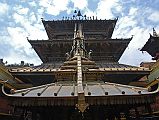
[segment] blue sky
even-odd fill
[[[23,61],[36,64],[41,64],[41,62],[34,50],[31,47],[26,38],[27,37],[34,40],[48,39],[40,18],[44,18],[45,20],[62,19],[63,16],[72,16],[73,11],[76,9],[81,10],[83,14],[85,14],[88,16],[98,16],[99,19],[113,19],[119,16],[119,19],[115,28],[112,38],[126,38],[130,37],[134,35],[133,39],[124,53],[119,62],[122,63],[134,65],[139,65],[143,61],[150,61],[152,57],[145,52],[143,53],[138,50],[145,44],[149,37],[149,33],[152,33],[152,28],[154,27],[158,33],[159,31],[159,0],[0,0],[0,25],[1,23],[0,30],[0,58],[2,58],[10,64],[15,63],[20,63],[21,60],[25,60]]]

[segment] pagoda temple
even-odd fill
[[[150,34],[150,37],[146,43],[141,50],[141,51],[145,51],[149,53],[152,57],[152,60],[155,60],[152,62],[145,62],[147,63],[143,62],[143,64],[142,62],[143,66],[148,67],[151,69],[150,75],[148,77],[148,81],[146,82],[152,83],[150,82],[154,81],[158,82],[159,80],[159,33],[158,35],[156,31],[153,27],[153,34]],[[155,114],[159,115],[159,96],[158,96],[156,101],[155,104],[152,105],[152,109],[154,113]]]
[[[154,28],[153,29],[153,35],[150,34],[150,37],[146,43],[141,50],[141,51],[145,51],[149,53],[152,57],[153,60],[158,60],[159,58],[159,36]]]
[[[47,40],[31,40],[27,38],[29,43],[31,44],[43,63],[38,66],[8,67],[8,71],[5,73],[7,81],[1,78],[3,84],[1,94],[8,100],[10,105],[14,108],[13,115],[18,115],[20,120],[24,120],[28,119],[35,120],[43,120],[45,119],[50,120],[54,119],[65,120],[104,120],[109,119],[109,120],[126,118],[124,119],[138,119],[141,115],[137,108],[142,107],[144,112],[151,114],[152,112],[150,105],[156,101],[156,97],[158,93],[158,87],[154,89],[154,85],[146,87],[131,86],[130,83],[137,81],[143,77],[149,75],[150,71],[148,68],[132,66],[123,64],[119,64],[119,60],[132,38],[125,38],[115,39],[111,38],[117,21],[117,19],[111,20],[99,20],[96,18],[89,18],[81,15],[79,10],[71,19],[67,19],[46,21],[43,18],[42,21],[49,39]],[[32,85],[32,87],[27,87],[23,89],[17,87],[19,84]]]

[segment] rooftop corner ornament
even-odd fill
[[[156,31],[154,27],[153,30],[153,36],[155,37],[159,37],[159,36]]]

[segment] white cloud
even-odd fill
[[[151,31],[151,29],[149,28],[145,29],[147,28],[135,27],[130,31],[131,32],[129,33],[134,35],[134,37],[129,47],[132,48],[136,48],[137,49],[142,48],[148,39],[149,37],[149,31]]]
[[[43,10],[42,9],[38,9],[38,11],[40,11],[39,15],[38,13],[31,12],[30,11],[28,15],[21,15],[17,13],[15,13],[19,10],[17,9],[16,8],[16,12],[13,14],[13,18],[17,24],[19,23],[24,30],[23,32],[24,32],[26,36],[25,37],[29,36],[29,38],[34,39],[48,39],[46,33],[44,32],[44,28],[41,21],[41,16],[43,15],[41,15]]]
[[[13,18],[17,24],[18,23],[24,22],[25,18],[26,17],[18,14],[19,13],[15,13],[13,14]]]
[[[84,13],[86,15],[89,17],[93,16],[96,17],[97,15],[98,14],[94,11],[89,10],[91,9],[86,9]]]
[[[15,62],[17,63],[21,61],[21,60],[25,60],[27,62],[31,63],[40,64],[41,62],[39,58],[33,49],[31,49],[31,45],[29,43],[26,38],[27,36],[31,39],[35,40],[40,39],[48,39],[47,36],[48,35],[44,32],[44,28],[41,21],[41,18],[44,12],[44,8],[42,7],[38,9],[37,10],[37,11],[30,10],[27,8],[20,5],[13,8],[12,15],[11,15],[7,17],[11,20],[13,20],[7,24],[10,26],[6,26],[8,34],[8,38],[6,37],[2,38],[10,40],[8,41],[7,42],[9,46],[11,42],[12,44],[10,45],[12,45],[9,49],[9,56],[5,55],[6,56],[0,56],[2,57],[8,61],[9,63],[13,63]],[[3,44],[5,44],[4,42]],[[1,43],[0,45],[2,45]]]
[[[17,14],[22,15],[27,15],[29,11],[29,8],[25,7],[24,7],[21,5],[15,5],[13,8],[14,12],[15,10]]]
[[[119,62],[121,63],[135,65],[139,65],[141,62],[146,61],[151,61],[151,56],[147,53],[146,52],[142,53],[140,50],[144,45],[148,39],[149,37],[149,33],[151,30],[152,29],[151,26],[146,25],[142,26],[140,25],[142,20],[143,23],[141,24],[145,24],[145,15],[146,17],[149,13],[143,11],[145,10],[140,10],[137,8],[132,7],[129,9],[128,16],[124,16],[118,20],[115,31],[114,30],[113,37],[114,37],[120,38],[118,37],[127,38],[132,36],[130,35],[135,35],[129,44],[127,49],[126,49]],[[140,16],[142,12],[142,17],[143,19],[140,19]]]
[[[8,27],[9,39],[8,44],[11,43],[12,43],[12,51],[10,51],[10,55],[4,57],[10,64],[15,62],[16,60],[16,63],[21,62],[19,61],[23,60],[30,63],[35,63],[36,65],[41,63],[39,58],[37,56],[34,50],[30,48],[32,47],[31,46],[27,40],[26,35],[27,37],[27,33],[24,28],[19,27],[11,28],[13,27]],[[40,34],[35,32],[32,34]]]
[[[123,12],[122,11],[122,6],[120,4],[116,4],[115,10],[119,13]]]
[[[74,7],[79,9],[82,10],[85,8],[87,8],[88,4],[88,1],[86,0],[70,0],[74,3]]]
[[[37,6],[36,5],[35,1],[31,1],[33,2],[29,2],[29,5],[33,7]]]
[[[9,6],[5,3],[1,3],[0,1],[0,15],[3,15],[7,13]]]
[[[32,23],[37,21],[36,17],[34,13],[35,12],[31,12],[28,18],[30,19],[28,20]]]
[[[141,62],[146,61],[151,61],[151,59],[152,57],[145,52],[143,54],[140,50],[144,45],[148,39],[149,37],[149,31],[151,31],[151,28],[142,28],[138,26],[137,27],[133,27],[132,29],[127,31],[128,34],[133,35],[134,35],[134,36],[128,47],[121,58],[120,61],[122,63],[134,65],[139,65]]]
[[[136,49],[128,48],[127,48],[122,56],[119,61],[120,63],[127,64],[131,65],[138,66],[142,63],[140,62],[145,62],[152,61],[152,57],[147,53],[146,52],[142,53],[142,52]]]
[[[20,45],[25,46],[26,44],[26,39],[25,41],[27,34],[23,28],[19,27],[11,28],[13,27],[9,27],[7,28],[10,38],[11,36],[12,42],[13,45],[14,43],[15,47],[18,46],[22,46]]]
[[[4,61],[6,61],[9,63],[7,64],[12,64],[16,63],[17,64],[21,62],[19,61],[25,61],[25,63],[35,63],[33,64],[38,65],[42,62],[41,61],[35,52],[31,49],[28,50],[32,52],[28,54],[23,50],[25,48],[21,47],[21,48],[15,49],[14,48],[14,52],[13,50],[9,55],[10,56],[7,56],[3,57]]]
[[[20,8],[18,11],[19,15],[20,14],[26,15],[28,13],[29,9],[27,8]]]
[[[121,9],[121,8],[119,4],[119,0],[101,0],[98,4],[98,6],[96,11],[98,15],[99,18],[103,19],[107,19],[114,18],[114,16],[112,12],[112,8],[118,8],[115,10],[120,11]]]
[[[42,0],[39,2],[40,6],[44,7],[46,11],[46,13],[53,15],[57,16],[55,15],[57,15],[62,11],[67,10],[68,5],[70,0]]]
[[[133,7],[131,7],[129,11],[129,14],[127,15],[134,16],[137,14],[138,9]]]
[[[159,22],[159,11],[153,11],[152,14],[147,18],[150,20],[154,22]]]
[[[38,15],[41,15],[41,17],[44,12],[44,8],[39,8],[37,11]]]
[[[42,25],[35,24],[35,26],[32,26],[28,23],[26,23],[24,27],[26,31],[29,35],[29,38],[34,40],[41,39],[48,39],[46,34],[43,30],[39,29],[42,28]]]
[[[131,34],[130,31],[132,29],[137,25],[137,21],[133,19],[135,18],[132,16],[124,16],[126,17],[119,18],[119,21],[118,19],[117,24],[115,30],[113,34],[113,37],[117,38],[120,37],[132,37],[130,36],[135,34]]]

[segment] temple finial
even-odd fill
[[[74,37],[82,39],[83,38],[82,31],[82,25],[80,24],[78,24],[78,30],[76,32],[76,36]]]
[[[74,34],[74,36],[73,45],[69,55],[71,56],[69,57],[72,57],[78,54],[79,54],[84,57],[86,56],[87,52],[85,48],[84,41],[83,42],[84,37],[82,31],[82,25],[80,24],[75,23]]]
[[[80,16],[78,17],[82,16],[81,11],[80,13],[80,9],[77,14],[77,16]]]

